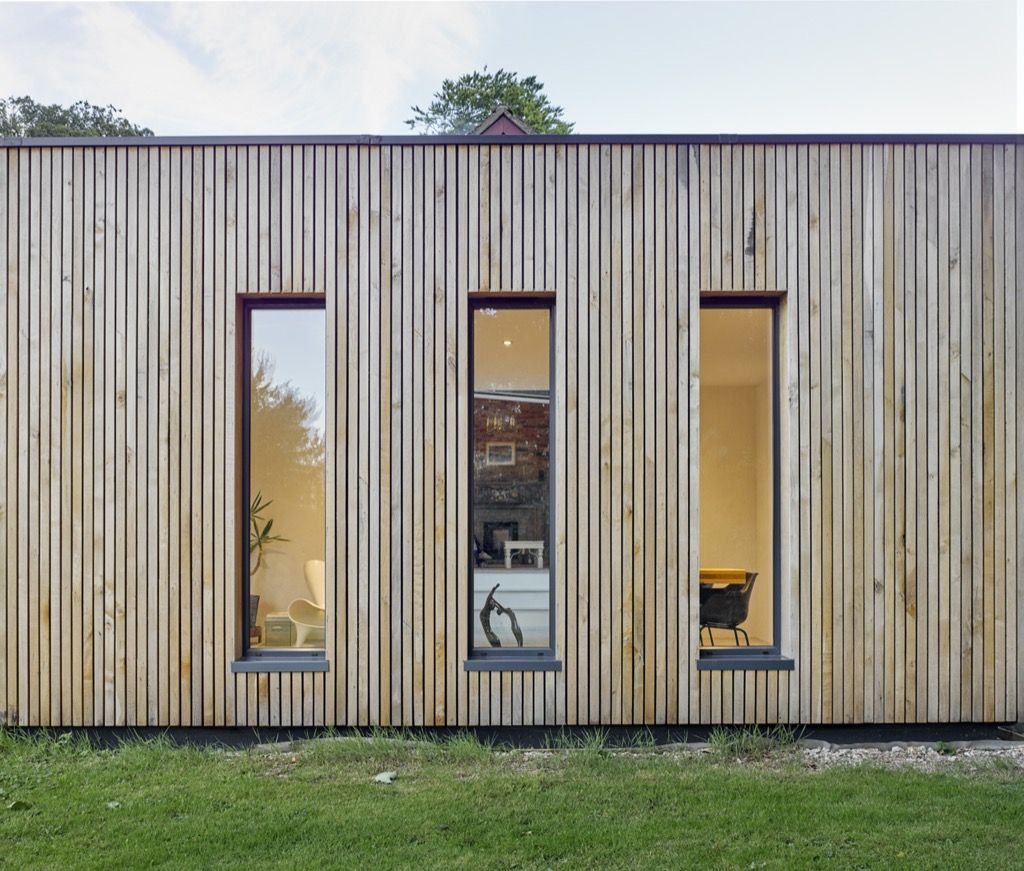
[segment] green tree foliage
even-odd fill
[[[84,101],[79,101],[67,107],[56,104],[47,105],[38,103],[28,96],[10,97],[0,100],[0,137],[134,136],[153,136],[153,130],[132,123],[123,117],[120,110],[113,106],[99,107]]]
[[[254,514],[257,536],[264,531],[270,536],[264,544],[274,541],[290,541],[296,553],[323,553],[323,531],[304,522],[310,517],[324,517],[326,437],[316,422],[320,412],[315,398],[305,395],[290,383],[276,379],[273,360],[266,354],[258,351],[253,355],[250,388],[250,414],[251,442],[250,446],[251,488],[256,497],[250,508],[250,525]],[[259,551],[258,565],[262,560],[264,548],[250,535],[250,548]],[[288,538],[276,537],[277,532]]]
[[[319,410],[315,399],[304,395],[290,383],[275,380],[273,361],[264,353],[257,351],[254,355],[250,388],[252,440],[251,451],[251,465],[278,486],[264,488],[269,497],[283,489],[290,489],[304,499],[313,499],[315,508],[321,508],[325,453],[324,435],[315,423]]]
[[[543,92],[544,85],[533,76],[522,78],[516,73],[500,69],[490,74],[485,66],[483,71],[466,74],[455,80],[445,79],[427,109],[411,106],[414,117],[405,121],[412,129],[431,134],[469,134],[500,106],[505,106],[517,118],[521,120],[537,134],[567,134],[572,132],[574,124],[563,119],[563,108],[552,104]]]

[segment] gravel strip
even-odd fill
[[[928,772],[950,771],[954,770],[972,772],[1000,767],[1024,772],[1024,742],[978,741],[919,744],[904,742],[894,742],[887,744],[857,744],[853,745],[801,746],[799,750],[803,764],[810,769],[822,769],[866,765],[895,769],[909,769]]]
[[[997,769],[1024,774],[1024,742],[995,740],[936,742],[896,741],[892,742],[835,744],[817,739],[801,739],[793,746],[779,748],[755,759],[736,758],[735,764],[771,765],[772,761],[795,760],[810,770],[865,766],[933,772],[968,773]],[[726,760],[709,744],[702,741],[660,745],[656,747],[606,748],[606,752],[619,756],[643,757],[664,754],[679,757],[708,756]],[[514,768],[528,768],[535,762],[588,751],[583,748],[502,748],[494,751],[497,755],[508,758]],[[351,738],[323,738],[311,740],[287,741],[257,745],[254,750],[265,753],[295,753],[318,741],[331,740],[355,740]]]

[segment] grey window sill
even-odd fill
[[[724,654],[716,652],[710,655],[706,653],[699,656],[697,663],[697,671],[735,670],[788,671],[794,670],[794,659],[775,653],[767,653],[749,652]]]
[[[231,666],[232,673],[296,673],[300,672],[313,673],[323,673],[329,671],[329,662],[322,651],[306,655],[291,655],[251,657],[232,661]]]
[[[524,671],[543,672],[557,672],[562,670],[562,664],[560,659],[534,657],[502,658],[490,658],[468,659],[464,661],[464,670],[468,672],[520,672]]]

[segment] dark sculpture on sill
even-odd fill
[[[500,585],[500,582],[492,588],[480,612],[480,620],[485,636],[492,647],[501,647],[501,641],[491,627],[491,612],[495,612],[500,616],[506,614],[509,618],[512,632],[516,640],[518,647],[523,647],[523,635],[515,614],[513,610],[500,604],[494,598],[494,594]]]

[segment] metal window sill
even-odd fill
[[[464,670],[468,672],[522,672],[526,671],[539,672],[558,672],[562,670],[562,663],[560,659],[546,658],[498,658],[490,658],[470,659],[464,660]]]
[[[697,661],[697,671],[742,670],[769,671],[767,670],[788,671],[794,670],[794,659],[775,653],[764,653],[748,652],[732,654],[724,654],[716,652],[711,654],[701,654]]]
[[[301,672],[312,673],[323,673],[329,671],[329,662],[322,651],[316,654],[296,656],[292,655],[251,657],[232,661],[231,666],[231,673],[297,673]]]

